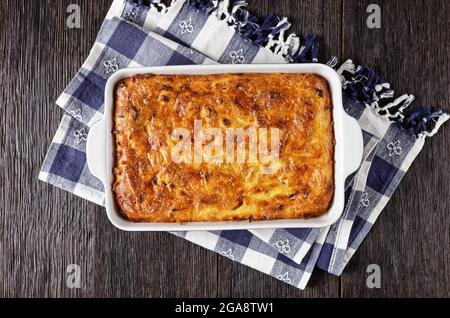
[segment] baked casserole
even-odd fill
[[[114,109],[115,163],[113,189],[117,204],[126,219],[138,222],[212,222],[219,221],[293,219],[318,217],[328,210],[334,191],[334,142],[331,96],[327,81],[316,74],[245,74],[191,75],[139,75],[123,79],[116,85]],[[182,154],[177,158],[175,149]],[[266,148],[261,146],[266,138]],[[273,157],[267,156],[274,149]]]

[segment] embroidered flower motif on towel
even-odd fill
[[[190,33],[192,33],[194,29],[192,24],[192,20],[190,17],[190,19],[183,21],[182,20],[179,24],[179,26],[181,30],[181,34]]]
[[[400,140],[396,140],[398,141],[388,143],[387,146],[388,151],[389,149],[389,155],[391,158],[394,154],[398,156],[402,153],[402,149],[400,146]]]
[[[276,278],[281,281],[288,283],[291,283],[291,278],[290,280],[289,273],[287,272],[283,273],[285,274],[280,275],[279,274]]]
[[[78,110],[74,110],[67,112],[76,119],[80,121],[82,121],[83,117],[82,118],[82,113],[81,109],[76,109]]]
[[[86,142],[88,134],[84,128],[75,131],[74,134],[75,139],[75,143],[78,144]]]
[[[370,203],[370,202],[369,198],[368,193],[363,193],[363,195],[362,196],[358,207],[368,207]]]
[[[103,65],[104,65],[107,76],[108,75],[117,71],[118,71],[119,67],[118,61],[117,58],[112,58],[107,60],[106,60]]]
[[[135,22],[135,19],[137,15],[137,6],[135,5],[127,12],[126,13],[124,18],[129,21],[131,22]]]
[[[236,51],[231,51],[229,54],[232,60],[232,64],[243,64],[245,60],[245,58],[243,54],[243,49],[240,49]]]
[[[289,240],[287,238],[286,240],[282,241],[284,240],[277,241],[275,245],[280,253],[287,254],[291,251],[291,248],[289,244]]]
[[[233,254],[231,247],[230,249],[226,250],[228,251],[223,251],[220,253],[221,255],[226,257],[232,260],[235,260],[235,258]]]

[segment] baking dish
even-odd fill
[[[345,113],[342,103],[342,89],[339,75],[331,68],[322,64],[266,64],[254,65],[205,65],[129,68],[120,70],[110,77],[105,88],[104,117],[92,126],[89,133],[87,143],[87,161],[91,173],[102,181],[105,187],[105,204],[108,217],[115,226],[123,230],[132,231],[157,231],[214,230],[279,228],[325,227],[335,222],[343,212],[344,204],[344,187],[345,179],[358,168],[361,162],[363,150],[363,143],[361,130],[356,120]],[[117,82],[130,76],[144,74],[188,74],[192,75],[211,74],[223,74],[226,73],[312,73],[324,77],[328,82],[332,97],[333,108],[334,134],[336,142],[334,157],[335,164],[334,171],[335,192],[330,206],[327,212],[320,217],[308,219],[291,219],[254,221],[210,222],[192,222],[180,224],[172,223],[141,223],[129,221],[122,216],[116,204],[112,186],[114,179],[113,169],[114,165],[114,140],[112,132],[113,127],[114,93]]]

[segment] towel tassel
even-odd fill
[[[256,44],[264,47],[281,56],[291,62],[318,62],[318,57],[319,45],[314,35],[307,35],[302,45],[300,39],[295,33],[286,34],[291,25],[286,17],[281,18],[277,16],[271,15],[267,16],[262,23],[259,23],[257,17],[252,14],[246,9],[247,5],[246,1],[240,0],[188,0],[190,5],[209,14],[213,14],[220,20],[235,28],[239,33]]]

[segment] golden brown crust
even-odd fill
[[[311,74],[224,74],[199,76],[181,75],[158,75],[136,76],[121,80],[116,87],[115,98],[114,128],[116,151],[114,191],[118,205],[126,218],[133,221],[161,222],[256,220],[308,218],[322,215],[328,210],[334,191],[334,145],[331,98],[327,81],[322,77]],[[185,127],[193,131],[194,119],[202,120],[203,128],[216,127],[223,130],[227,128],[276,127],[280,129],[280,166],[274,174],[261,174],[262,164],[256,163],[189,164],[185,163],[175,164],[171,158],[171,150],[174,145],[171,134],[175,128]]]

